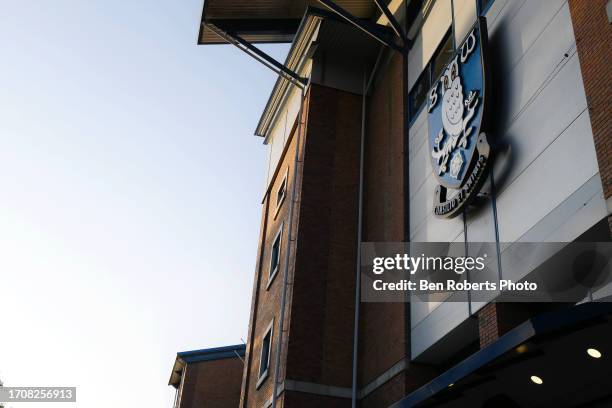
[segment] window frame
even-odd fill
[[[269,289],[280,268],[281,261],[282,243],[282,235],[284,224],[284,220],[280,225],[280,226],[272,241],[269,252],[270,253],[270,257],[268,271],[268,281],[266,285],[266,290]],[[272,270],[272,265],[274,250],[274,245],[278,239],[278,260],[275,268]]]
[[[281,207],[287,195],[288,179],[289,168],[287,168],[280,184],[276,190],[276,194],[274,194],[275,200],[276,200],[275,215],[275,219],[278,214]],[[279,190],[280,192],[281,187],[284,187],[284,192],[280,200],[279,200],[278,196]]]
[[[485,0],[477,0],[477,15],[480,16],[484,16],[489,10],[495,1],[496,0],[488,0],[488,2],[484,8],[483,7],[483,1]]]
[[[423,76],[427,76],[429,85],[426,92],[427,96],[428,94],[433,82],[438,78],[433,78],[433,64],[439,55],[444,45],[454,34],[452,24],[444,35],[421,73],[411,88],[408,93],[409,126],[412,126],[417,117],[421,114],[422,111],[428,104],[426,96],[425,100],[416,110],[412,105],[412,92],[416,84],[421,80]],[[453,40],[453,52],[456,52],[456,45]]]
[[[429,63],[428,63],[415,82],[409,92],[408,100],[409,120],[409,125],[412,125],[421,112],[427,104],[427,94],[431,86],[431,78],[430,67]],[[413,107],[412,97],[412,93],[416,85],[421,81],[423,77],[428,77],[428,84],[427,89],[425,92],[426,97],[423,103],[417,108]]]
[[[271,321],[265,330],[262,337],[260,354],[259,358],[258,375],[258,379],[256,385],[257,390],[265,381],[268,378],[270,369],[271,351],[272,350],[274,327],[274,317]],[[268,350],[266,362],[266,368],[262,373],[262,362],[264,347],[264,340],[269,334]]]

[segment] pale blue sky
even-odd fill
[[[275,80],[274,74],[231,46],[196,46],[202,0],[0,0],[0,377],[7,386],[78,386],[78,407],[131,407],[170,408],[174,392],[166,385],[176,351],[238,343],[246,336],[257,244],[267,149],[252,133]],[[282,60],[287,45],[264,48]]]

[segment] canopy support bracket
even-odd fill
[[[378,26],[368,21],[357,18],[331,0],[317,0],[331,11],[386,46],[401,53],[405,53],[406,49],[405,44],[400,35],[400,40],[401,44],[388,32],[384,30],[382,26]],[[399,25],[388,9],[384,7],[387,12],[383,11],[386,16],[388,12],[399,27]],[[392,28],[396,31],[396,26]],[[376,1],[377,5],[380,2]]]
[[[218,36],[227,42],[235,46],[239,49],[279,75],[283,77],[292,83],[297,85],[302,88],[308,83],[308,79],[300,76],[297,73],[253,45],[239,36],[225,31],[211,23],[202,23]]]
[[[399,38],[404,49],[410,49],[412,45],[411,41],[408,38],[404,30],[399,23],[393,14],[389,9],[388,6],[383,4],[381,0],[374,0],[375,3],[388,20],[393,30]]]

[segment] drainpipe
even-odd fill
[[[380,50],[374,66],[371,71],[369,79],[367,79],[366,71],[364,68],[363,83],[361,131],[359,173],[358,208],[357,231],[356,279],[355,296],[354,328],[353,345],[352,382],[352,408],[357,408],[358,390],[358,353],[359,331],[360,305],[361,271],[361,249],[363,222],[362,211],[363,213],[363,194],[364,166],[364,147],[366,131],[366,108],[367,94],[376,72],[384,50],[384,45]]]
[[[299,157],[300,145],[303,128],[302,120],[303,116],[303,109],[305,98],[305,86],[299,86],[301,93],[300,109],[298,115],[298,121],[297,136],[294,159],[294,163],[292,189],[290,206],[288,218],[289,222],[287,235],[288,239],[287,249],[285,255],[283,273],[283,283],[281,295],[280,313],[278,327],[278,339],[276,348],[274,378],[271,408],[276,408],[277,391],[283,336],[283,329],[287,291],[289,264],[292,241],[292,235],[293,217],[296,198]]]

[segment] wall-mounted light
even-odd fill
[[[587,354],[591,357],[596,359],[601,358],[602,354],[600,351],[594,348],[588,348],[587,350]]]
[[[538,385],[544,384],[543,383],[543,381],[541,377],[534,375],[533,374],[530,378],[532,382]]]

